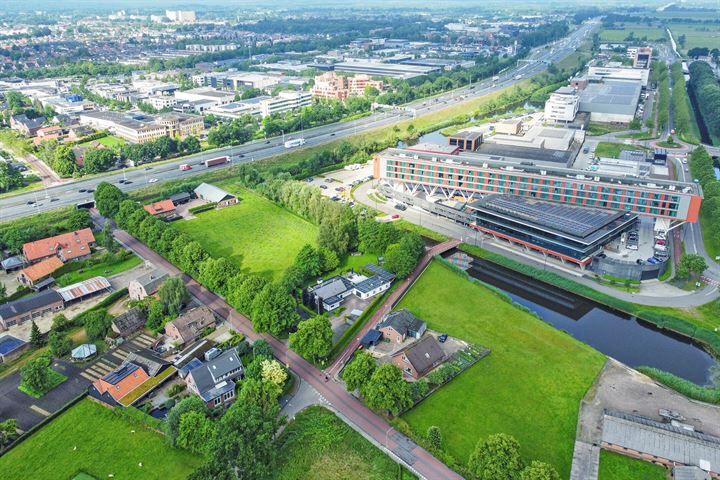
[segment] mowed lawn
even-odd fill
[[[173,224],[195,239],[216,258],[225,257],[237,264],[243,272],[259,274],[270,280],[279,279],[286,268],[291,265],[300,249],[306,244],[315,244],[318,230],[316,226],[297,216],[259,195],[247,190],[224,185],[222,186],[240,197],[240,204],[226,208],[200,213],[195,219],[178,221]]]
[[[647,24],[616,24],[617,28],[600,30],[600,41],[607,42],[613,42],[624,43],[626,38],[630,35],[631,31],[634,35],[634,39],[640,39],[647,38],[648,41],[653,41],[668,37],[664,29],[658,26],[652,26],[648,27]]]
[[[417,435],[424,435],[430,425],[441,427],[445,449],[462,463],[467,461],[478,440],[494,433],[507,433],[518,439],[524,460],[542,460],[555,466],[562,478],[569,478],[579,403],[603,365],[606,358],[602,354],[507,302],[489,289],[469,281],[442,263],[433,262],[401,302],[398,308],[406,308],[428,323],[428,327],[489,348],[492,353],[435,393],[403,417]]]
[[[665,480],[669,479],[668,472],[664,467],[611,452],[601,450],[600,455],[600,459],[598,480]]]
[[[110,410],[87,399],[81,401],[43,427],[29,438],[0,458],[0,472],[15,480],[67,480],[81,471],[99,479],[112,475],[118,479],[146,479],[151,480],[184,479],[202,462],[201,458],[190,453],[167,446],[162,435],[133,424],[116,416]]]
[[[402,471],[402,476],[398,475],[400,468],[395,462],[343,422],[333,413],[323,407],[312,406],[298,414],[282,433],[278,443],[278,464],[272,477],[276,480],[338,480],[345,479],[368,480],[408,480],[416,478],[407,471]]]

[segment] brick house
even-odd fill
[[[18,274],[17,278],[20,283],[32,287],[42,280],[49,277],[54,272],[64,265],[62,260],[57,257],[52,256],[22,269]]]
[[[161,270],[157,269],[149,273],[141,276],[136,279],[129,282],[128,289],[129,297],[133,300],[141,300],[156,293],[162,283],[169,277],[167,273]]]
[[[63,299],[59,293],[51,289],[37,293],[0,305],[0,330],[7,330],[10,326],[18,325],[48,313],[60,311],[64,308],[64,304]]]
[[[107,394],[111,396],[116,402],[150,378],[142,367],[132,362],[126,362],[103,377],[95,381],[93,385],[100,395]]]
[[[432,335],[428,335],[418,341],[413,343],[393,354],[391,358],[393,364],[397,366],[406,374],[415,379],[420,378],[441,364],[446,357],[440,346],[439,342]]]
[[[203,305],[189,310],[183,313],[176,319],[166,323],[165,328],[165,335],[178,345],[189,344],[201,337],[204,329],[215,324],[215,317],[212,311],[208,307]]]
[[[54,256],[59,258],[64,262],[83,259],[91,255],[91,248],[96,242],[92,230],[89,228],[79,230],[23,244],[23,253],[28,263],[34,263]]]
[[[408,336],[416,339],[420,339],[427,328],[427,324],[405,309],[391,313],[386,316],[384,320],[379,323],[377,328],[383,335],[383,339],[393,342],[400,343],[404,342]]]
[[[142,206],[150,215],[161,217],[166,217],[171,215],[175,213],[175,206],[172,200],[168,199]]]
[[[231,403],[235,400],[235,379],[243,375],[243,366],[235,348],[231,348],[209,361],[192,369],[185,378],[188,389],[202,398],[210,408]]]

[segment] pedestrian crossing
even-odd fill
[[[142,349],[150,348],[156,340],[153,337],[145,333],[141,334],[126,342],[114,349],[86,368],[80,375],[91,382],[95,382],[115,369],[126,360],[127,356],[132,352]]]

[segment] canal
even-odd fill
[[[631,367],[650,366],[669,372],[700,385],[709,384],[711,377],[711,370],[717,367],[717,361],[700,346],[686,337],[669,332],[631,316],[485,260],[474,258],[468,273],[473,277],[502,290],[516,302],[536,312],[543,320],[559,329],[564,330],[577,339],[618,360]]]

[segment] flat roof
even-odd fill
[[[5,335],[0,338],[0,355],[6,355],[12,352],[26,344],[26,342],[11,335]]]
[[[490,156],[497,160],[504,157],[510,157],[520,159],[524,162],[539,162],[562,165],[569,165],[573,157],[573,152],[569,150],[542,149],[533,147],[528,147],[512,145],[506,145],[498,143],[482,143],[476,151]]]
[[[642,88],[642,83],[638,80],[606,80],[600,83],[588,83],[587,87],[580,92],[580,101],[579,110],[592,112],[607,113],[634,114]]]

